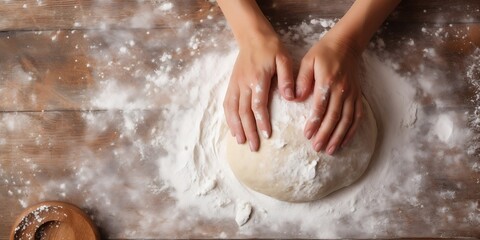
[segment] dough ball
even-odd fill
[[[364,115],[353,138],[348,145],[336,151],[334,155],[330,156],[322,152],[318,153],[314,151],[309,140],[304,137],[303,130],[311,108],[311,99],[305,103],[287,102],[275,90],[271,102],[272,135],[269,140],[261,139],[261,145],[258,152],[251,152],[247,144],[239,145],[231,135],[227,136],[227,159],[232,171],[241,183],[253,190],[277,199],[290,202],[304,202],[317,200],[337,190],[353,183],[362,175],[367,168],[375,148],[377,133],[376,121],[368,103],[363,97]]]

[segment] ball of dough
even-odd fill
[[[270,105],[271,111],[272,135],[268,140],[261,139],[261,145],[258,152],[251,152],[247,144],[237,144],[236,140],[229,135],[227,141],[227,158],[232,171],[239,181],[251,189],[258,192],[280,200],[291,202],[303,202],[317,200],[337,190],[353,183],[363,174],[369,163],[375,148],[377,133],[376,121],[368,103],[363,97],[364,116],[358,126],[355,134],[350,143],[336,151],[333,157],[322,152],[318,153],[313,150],[311,142],[304,137],[303,130],[311,108],[311,100],[305,103],[287,102],[275,90]]]

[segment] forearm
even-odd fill
[[[242,44],[243,42],[254,41],[258,38],[264,36],[275,35],[273,28],[261,11],[255,0],[217,0],[217,1],[229,24],[238,43]]]
[[[334,36],[352,47],[355,51],[360,52],[366,48],[371,38],[388,16],[398,4],[401,0],[357,0],[348,11],[345,15],[332,29],[330,35]]]

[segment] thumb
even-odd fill
[[[281,95],[287,100],[294,100],[295,98],[294,79],[293,80],[292,64],[291,60],[289,56],[282,54],[280,54],[276,56],[276,67],[277,71],[278,85]]]

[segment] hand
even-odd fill
[[[258,151],[260,143],[258,133],[267,139],[271,134],[271,127],[268,109],[269,94],[272,78],[277,75],[280,93],[286,100],[294,100],[294,84],[291,63],[291,59],[281,44],[275,33],[271,34],[264,34],[256,39],[249,39],[243,43],[240,43],[240,51],[237,57],[224,101],[224,110],[227,122],[231,132],[239,144],[243,144],[248,140],[251,151]]]
[[[327,34],[309,50],[302,60],[296,85],[297,90],[296,94],[298,99],[303,100],[307,98],[313,91],[313,108],[305,126],[304,133],[307,138],[311,140],[313,148],[318,152],[324,149],[327,153],[331,155],[340,147],[346,144],[352,137],[362,115],[362,108],[361,91],[359,87],[359,80],[361,77],[361,62],[360,53],[345,42]]]

